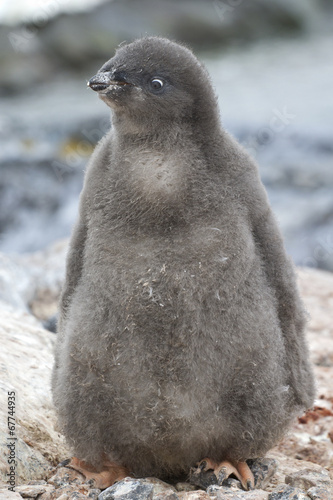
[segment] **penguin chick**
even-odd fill
[[[196,485],[205,471],[213,470],[215,479],[220,484],[230,474],[236,475],[246,489],[254,486],[253,476],[245,460],[264,455],[282,436],[298,412],[311,406],[314,398],[314,383],[304,336],[304,312],[296,287],[293,267],[284,249],[283,242],[253,160],[221,126],[216,98],[206,69],[187,48],[163,38],[148,37],[120,47],[113,58],[106,62],[88,84],[112,110],[112,129],[99,143],[89,163],[80,200],[79,217],[72,235],[67,262],[67,272],[61,300],[55,363],[52,382],[54,402],[63,432],[75,455],[70,464],[103,488],[128,475],[176,478],[192,470],[191,479]]]

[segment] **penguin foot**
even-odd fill
[[[206,458],[197,464],[197,467],[191,469],[190,474],[190,482],[196,486],[200,486],[206,489],[209,486],[213,484],[217,484],[221,486],[224,480],[228,478],[230,475],[234,475],[241,483],[242,487],[246,490],[254,489],[254,477],[249,467],[246,462],[236,462],[232,463],[229,461],[224,461],[219,464],[208,458]]]
[[[75,457],[74,457],[64,465],[68,467],[78,471],[85,476],[85,478],[90,482],[91,481],[94,487],[102,490],[111,486],[116,482],[121,480],[131,475],[128,469],[113,462],[107,461],[109,460],[104,461],[102,466],[99,470],[90,464]]]

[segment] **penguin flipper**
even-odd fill
[[[66,276],[60,300],[60,311],[57,332],[62,332],[64,322],[71,303],[71,299],[81,277],[84,263],[86,241],[88,234],[89,219],[88,215],[91,208],[92,201],[103,185],[104,179],[103,171],[109,163],[108,159],[110,154],[109,134],[107,134],[97,145],[88,165],[85,177],[84,186],[80,197],[79,212],[79,216],[72,232],[66,264]]]
[[[66,271],[66,276],[60,300],[60,314],[58,328],[57,328],[59,332],[61,329],[60,323],[66,315],[66,313],[70,305],[72,296],[80,279],[82,273],[85,244],[87,235],[87,226],[82,216],[81,216],[74,227],[67,256]]]
[[[90,464],[75,457],[71,457],[73,458],[64,466],[74,469],[84,475],[87,481],[92,481],[95,488],[101,489],[105,489],[113,485],[114,483],[123,479],[131,475],[128,469],[113,462],[106,460],[104,461],[102,466],[99,470]]]
[[[304,334],[306,319],[304,308],[297,289],[294,267],[284,248],[283,241],[274,217],[271,211],[267,210],[266,214],[256,223],[253,232],[259,250],[261,254],[267,280],[274,293],[277,300],[277,311],[285,346],[286,369],[288,373],[288,381],[295,395],[296,404],[306,409],[312,406],[315,393],[314,379],[309,361],[308,350]]]
[[[294,266],[285,249],[283,239],[278,224],[270,207],[266,192],[260,180],[257,168],[248,157],[247,167],[239,181],[235,183],[239,198],[242,199],[248,211],[253,238],[268,285],[276,299],[276,310],[285,347],[286,388],[294,394],[295,405],[298,409],[312,407],[315,393],[314,378],[309,360],[308,350],[304,334],[306,321],[305,311],[297,287]]]
[[[215,484],[222,485],[223,481],[231,475],[233,475],[239,479],[244,490],[250,490],[254,489],[255,482],[254,477],[249,467],[246,462],[237,462],[223,461],[218,463],[208,458],[206,458],[199,462],[196,468],[192,468],[190,472],[190,483],[206,488],[210,485]]]

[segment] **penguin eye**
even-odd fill
[[[163,88],[164,84],[163,80],[162,80],[159,78],[154,78],[150,80],[150,87],[152,91],[159,91]]]

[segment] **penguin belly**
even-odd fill
[[[259,456],[275,443],[291,416],[285,409],[290,402],[289,390],[283,377],[283,362],[284,346],[276,314],[276,306],[260,266],[260,261],[247,237],[239,246],[243,251],[238,255],[232,255],[229,248],[221,246],[221,236],[213,232],[202,249],[193,242],[199,236],[195,233],[187,240],[182,236],[157,243],[154,239],[128,241],[118,240],[118,244],[97,253],[95,234],[91,255],[87,244],[87,257],[82,278],[74,294],[65,329],[62,365],[58,372],[55,396],[65,433],[77,455],[92,463],[98,463],[103,453],[117,463],[124,464],[136,475],[157,475],[161,477],[183,473],[206,455],[219,462],[224,458],[239,460]]]

